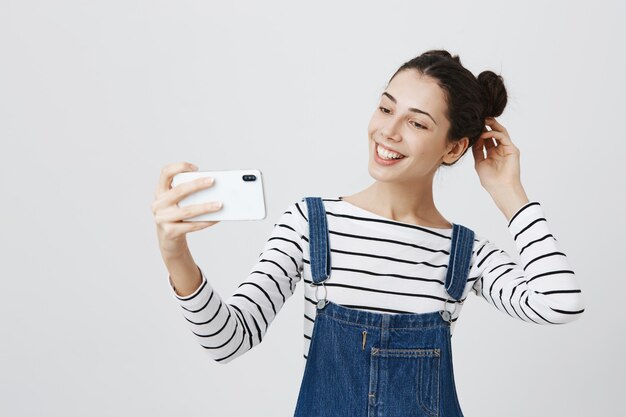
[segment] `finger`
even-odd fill
[[[494,118],[486,118],[485,120],[486,124],[494,130],[503,132],[508,135],[508,133],[507,129]]]
[[[214,182],[214,177],[201,177],[193,180],[182,183],[171,189],[160,197],[155,204],[158,207],[177,206],[180,201],[191,194],[213,186]]]
[[[472,147],[472,151],[473,155],[475,161],[481,161],[485,159],[484,150],[484,145],[483,140],[479,137],[476,141]]]
[[[169,227],[174,231],[176,235],[180,235],[200,230],[213,225],[220,222],[218,221],[209,221],[207,222],[193,221],[191,222],[180,222],[172,223]]]
[[[493,138],[500,144],[507,145],[511,145],[513,144],[510,138],[506,132],[499,131],[495,130],[490,130],[492,131],[483,132],[480,137],[487,139],[487,143],[493,143],[493,141],[488,139]]]
[[[173,207],[178,208],[179,207],[178,203],[191,194],[213,186],[214,177],[200,177],[190,181],[186,181],[172,188],[163,194],[159,195],[153,202],[151,207],[154,214],[155,214],[159,211],[165,210]]]
[[[197,170],[198,168],[192,164],[187,162],[179,162],[175,163],[169,164],[162,168],[155,195],[155,198],[158,198],[158,196],[170,190],[173,177],[177,174],[183,172],[188,172]]]
[[[496,144],[495,144],[493,139],[495,131],[487,131],[480,135],[482,136],[478,139],[483,141],[485,147],[487,152],[487,154],[489,154],[490,150],[496,147]]]
[[[155,219],[156,223],[173,223],[182,221],[183,219],[187,219],[199,215],[217,211],[221,209],[215,202],[194,204],[182,207],[174,205],[155,212]]]

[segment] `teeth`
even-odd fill
[[[384,159],[399,159],[404,157],[403,155],[388,151],[377,144],[377,145],[376,149],[379,156]]]

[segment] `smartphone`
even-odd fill
[[[238,220],[261,220],[266,218],[266,209],[262,173],[257,169],[232,169],[234,170],[202,171],[183,172],[175,175],[172,181],[172,188],[182,183],[204,177],[212,177],[214,181],[213,185],[190,194],[178,202],[178,207],[183,207],[194,204],[206,203],[213,201],[220,201],[224,204],[219,210],[183,219],[183,221],[215,221]]]

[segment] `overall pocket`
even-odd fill
[[[439,348],[425,348],[396,348],[386,349],[372,348],[372,355],[385,358],[385,365],[388,375],[387,383],[390,384],[390,391],[396,395],[395,402],[409,406],[417,404],[425,415],[434,417],[439,415],[439,394],[440,362],[441,352]]]

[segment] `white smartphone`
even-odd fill
[[[183,219],[183,221],[211,221],[240,220],[261,220],[266,218],[266,209],[262,173],[257,169],[232,169],[234,170],[184,172],[174,175],[172,182],[172,188],[182,183],[204,177],[212,177],[214,181],[213,185],[190,194],[178,202],[179,207],[215,201],[221,201],[223,206],[215,212],[204,213],[196,216]]]

